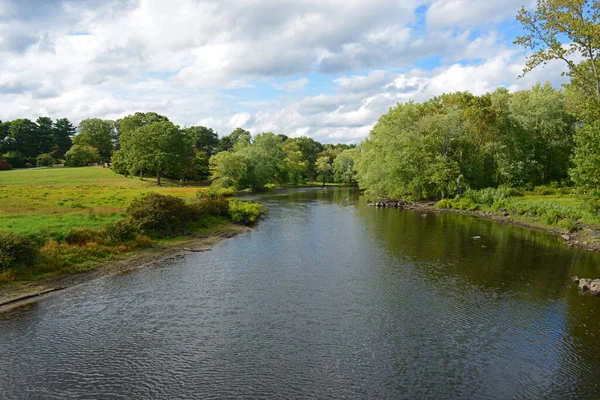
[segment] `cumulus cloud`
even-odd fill
[[[356,142],[365,137],[380,115],[398,102],[424,99],[446,92],[467,89],[479,94],[504,85],[514,91],[548,79],[559,85],[562,66],[553,64],[518,81],[524,57],[501,38],[499,23],[514,16],[523,0],[410,0],[400,1],[378,0],[179,0],[175,3],[159,0],[0,0],[0,120],[43,115],[71,118],[76,123],[87,117],[116,118],[137,111],[157,111],[183,126],[203,124],[225,134],[240,126],[253,132],[272,131],[292,136],[309,135],[320,141]],[[424,19],[418,11],[426,8]]]

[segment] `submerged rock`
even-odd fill
[[[578,284],[579,291],[584,294],[588,294],[594,296],[600,296],[600,279],[591,280],[593,279],[578,278],[576,276],[572,278],[574,283]]]
[[[476,240],[481,240],[482,239],[481,236],[476,236],[472,237],[472,239],[478,241]]]

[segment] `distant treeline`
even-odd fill
[[[54,122],[48,117],[40,117],[34,122],[27,119],[20,119],[0,123],[0,169],[18,168],[59,164],[75,167],[88,165],[92,163],[111,162],[114,170],[122,175],[154,176],[159,184],[162,177],[183,180],[213,180],[216,186],[259,189],[268,185],[299,184],[311,181],[354,183],[355,179],[354,171],[355,145],[337,144],[322,144],[308,137],[290,138],[285,135],[262,132],[254,137],[246,130],[238,128],[228,135],[220,138],[213,129],[201,126],[182,128],[174,124],[166,117],[153,112],[139,112],[115,121],[95,118],[82,120],[77,130],[67,119],[60,119]]]

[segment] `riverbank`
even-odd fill
[[[151,247],[125,254],[117,255],[109,260],[97,261],[89,265],[86,271],[78,273],[65,273],[46,276],[38,280],[7,283],[0,285],[0,312],[24,305],[91,280],[102,278],[112,275],[130,273],[140,269],[162,264],[166,261],[182,257],[192,252],[208,251],[214,246],[225,240],[250,231],[249,227],[230,223],[216,226],[205,231],[200,234],[158,241]]]
[[[593,226],[580,222],[577,225],[577,230],[570,230],[559,226],[546,223],[541,218],[511,213],[507,210],[497,212],[489,210],[472,210],[474,211],[436,207],[436,202],[425,201],[406,204],[403,209],[424,212],[447,213],[466,215],[493,221],[506,225],[512,225],[539,230],[560,237],[564,242],[566,246],[578,248],[593,252],[600,252],[600,231],[596,230]]]

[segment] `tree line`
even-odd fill
[[[336,144],[322,144],[308,137],[290,138],[285,135],[266,132],[254,136],[240,127],[222,138],[211,128],[196,126],[181,128],[173,123],[165,116],[152,112],[138,112],[115,121],[96,118],[82,120],[77,129],[66,118],[53,122],[50,118],[42,117],[33,122],[24,118],[0,124],[0,160],[4,162],[4,169],[38,166],[46,166],[61,163],[74,167],[89,165],[91,163],[110,162],[115,172],[128,176],[155,176],[159,186],[163,177],[181,180],[203,181],[211,179],[215,185],[223,188],[260,189],[268,185],[297,184],[318,180],[323,183],[330,182],[355,183],[354,161],[357,154],[356,145]]]

